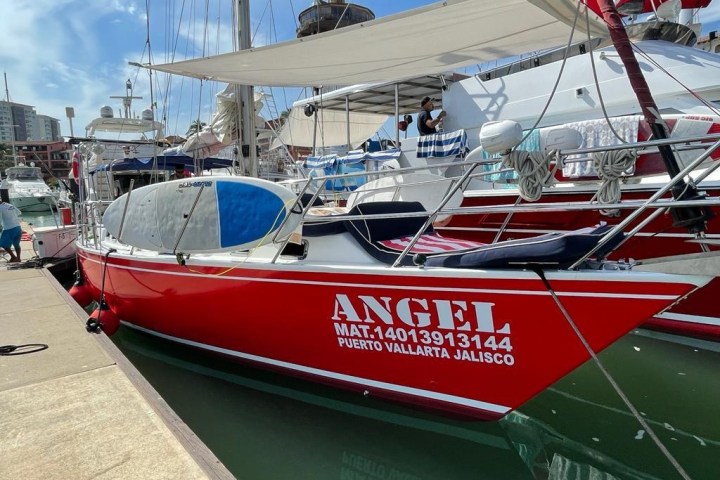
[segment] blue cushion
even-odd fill
[[[362,247],[373,257],[385,263],[392,264],[399,256],[399,252],[383,246],[377,242],[416,234],[427,220],[429,216],[420,202],[386,201],[382,202],[369,202],[356,205],[349,211],[347,215],[364,215],[368,216],[384,214],[411,213],[422,213],[422,215],[400,218],[367,218],[360,220],[344,220],[345,227]],[[412,256],[408,255],[402,261],[402,265],[412,265]],[[433,231],[432,226],[428,226],[424,233],[429,233]]]
[[[603,226],[590,230],[586,229],[563,233],[553,233],[530,238],[500,242],[481,247],[468,253],[456,254],[443,254],[430,257],[425,261],[425,266],[439,266],[453,268],[517,268],[522,265],[533,264],[547,265],[557,268],[566,268],[570,266],[595,247],[603,236],[612,227],[608,226]],[[594,256],[601,259],[608,253],[621,241],[624,236],[621,232],[602,247]]]

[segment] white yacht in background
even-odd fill
[[[21,164],[16,166],[10,167],[5,170],[5,177],[0,184],[0,189],[7,189],[10,202],[22,212],[31,213],[39,213],[52,211],[57,205],[59,193],[50,189],[43,179],[41,169],[31,164],[30,166]]]
[[[101,202],[96,206],[101,212],[107,204],[130,189],[170,179],[176,165],[183,165],[185,169],[197,175],[204,170],[216,169],[225,175],[233,166],[236,155],[231,152],[223,156],[216,156],[227,144],[225,137],[232,128],[232,120],[236,115],[235,111],[220,108],[224,105],[234,105],[235,99],[230,93],[223,103],[219,102],[220,111],[213,120],[212,127],[190,135],[188,139],[166,138],[162,122],[155,120],[155,113],[151,108],[143,109],[139,116],[132,112],[132,101],[143,97],[134,96],[132,83],[127,80],[125,95],[109,97],[122,99],[123,110],[116,116],[111,106],[101,106],[100,116],[92,120],[85,128],[85,137],[73,137],[68,141],[75,146],[68,186],[61,194],[60,206],[72,208],[74,200],[80,198]],[[82,193],[77,178],[82,178]]]
[[[137,159],[137,170],[141,170],[149,176],[154,166],[152,160],[163,151],[164,130],[162,123],[154,120],[154,112],[149,108],[142,111],[139,116],[134,114],[132,108],[132,101],[143,97],[133,95],[133,83],[129,80],[125,84],[126,90],[125,95],[109,97],[122,100],[122,109],[116,117],[112,107],[106,105],[100,108],[100,116],[92,120],[85,128],[85,136],[69,138],[70,143],[76,146],[73,158],[73,167],[69,175],[69,186],[62,193],[60,200],[61,206],[70,207],[74,198],[80,195],[77,179],[81,168],[93,173],[99,168],[105,169],[101,175],[92,175],[85,179],[88,183],[84,186],[85,194],[99,200],[113,200],[119,187],[109,167],[113,162]]]

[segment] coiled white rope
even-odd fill
[[[555,151],[552,151],[546,155],[538,151],[513,150],[509,153],[503,155],[503,166],[514,169],[518,174],[519,178],[518,183],[518,188],[520,197],[527,201],[532,202],[537,200],[541,197],[543,188],[552,186],[555,182],[554,173],[558,165],[550,170],[550,162],[554,157]]]
[[[602,204],[619,203],[621,196],[620,179],[629,169],[634,167],[638,155],[636,151],[631,149],[623,149],[621,150],[599,152],[593,153],[593,165],[598,176],[602,181],[596,196],[598,203]],[[608,210],[600,210],[601,215],[614,216],[618,214],[620,210],[614,209]]]

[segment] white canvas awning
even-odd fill
[[[267,46],[204,58],[149,67],[159,71],[238,84],[276,86],[317,86],[385,82],[445,72],[478,63],[563,45],[567,42],[575,14],[577,0],[449,0],[429,6],[320,34]],[[607,36],[605,25],[592,13],[591,34]],[[577,41],[583,40],[584,16],[578,20],[578,32],[573,38]]]
[[[274,141],[271,148],[278,148],[281,144],[305,147],[329,147],[347,145],[348,141],[348,131],[346,113],[342,111],[319,109],[317,113],[317,138],[314,145],[313,141],[315,129],[315,118],[305,116],[302,106],[293,106],[285,123],[278,133],[278,137]],[[388,115],[350,112],[350,136],[349,140],[352,148],[356,148],[374,135],[387,119]]]

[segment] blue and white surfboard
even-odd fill
[[[103,216],[103,223],[108,232],[126,244],[139,248],[161,251],[173,251],[177,244],[177,251],[185,253],[204,252],[214,252],[250,249],[272,241],[286,217],[290,217],[277,238],[284,239],[298,227],[302,215],[290,211],[297,196],[285,187],[265,180],[249,177],[210,176],[184,179],[144,186],[133,191],[120,197],[109,205]]]

